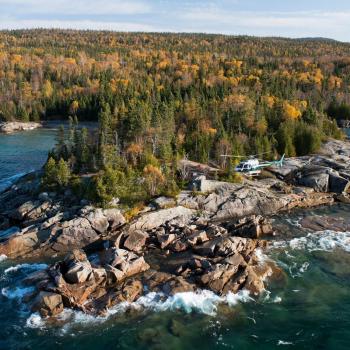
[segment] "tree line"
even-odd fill
[[[147,192],[151,195],[155,192],[150,173],[168,190],[173,187],[176,159],[184,156],[202,162],[212,161],[224,170],[229,166],[223,154],[235,155],[264,154],[269,159],[284,153],[288,156],[301,155],[314,152],[326,137],[343,137],[335,120],[350,119],[350,45],[333,41],[243,37],[199,34],[164,34],[124,33],[41,29],[26,31],[0,31],[0,119],[30,121],[71,118],[69,130],[61,130],[54,157],[58,165],[62,157],[73,174],[111,169],[122,172],[116,175],[117,182],[136,183],[138,178],[148,179]],[[77,127],[77,120],[99,121],[98,132],[93,132]],[[107,179],[100,178],[100,187],[106,186]]]

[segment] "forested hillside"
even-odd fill
[[[23,120],[67,119],[70,115],[79,120],[100,120],[99,134],[89,138],[86,129],[77,136],[61,135],[61,146],[71,143],[71,149],[61,154],[68,162],[75,150],[79,158],[78,171],[104,166],[116,155],[136,166],[150,156],[168,163],[178,156],[186,154],[192,159],[204,162],[212,160],[223,167],[227,166],[222,154],[247,154],[267,152],[269,158],[278,154],[300,155],[314,151],[326,136],[341,136],[333,119],[350,119],[350,44],[321,40],[294,40],[274,38],[258,38],[211,35],[122,33],[83,31],[33,30],[29,31],[0,31],[0,118],[4,120]]]

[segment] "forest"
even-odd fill
[[[18,31],[0,31],[0,121],[32,121],[66,119],[70,121],[69,130],[60,129],[56,149],[47,165],[53,170],[60,168],[64,179],[74,174],[102,172],[95,179],[99,198],[111,198],[111,188],[120,195],[141,177],[149,197],[160,191],[172,192],[178,185],[175,163],[182,156],[200,162],[212,162],[225,171],[232,165],[223,155],[237,155],[262,154],[271,159],[283,154],[287,156],[303,155],[316,151],[323,140],[329,137],[343,138],[336,121],[350,118],[350,44],[327,40],[302,40],[197,34],[128,33],[38,29]],[[80,121],[98,121],[98,130],[94,133],[78,126]],[[51,174],[46,181],[65,185],[66,181],[57,180],[57,175]]]

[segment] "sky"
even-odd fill
[[[193,32],[216,33],[239,35],[299,37],[325,37],[350,42],[350,0],[0,0],[0,29],[51,28],[96,29],[123,31],[169,32]]]

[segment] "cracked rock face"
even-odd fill
[[[61,304],[57,301],[62,300],[62,305],[67,308],[74,308],[90,314],[104,314],[107,309],[119,303],[136,301],[139,297],[150,292],[157,292],[166,297],[177,293],[208,289],[219,295],[225,295],[230,292],[235,293],[243,289],[249,290],[255,296],[265,289],[265,279],[271,276],[278,268],[271,262],[260,262],[256,251],[267,247],[266,241],[234,236],[235,232],[241,232],[242,227],[260,223],[260,218],[253,218],[247,223],[240,221],[225,228],[221,225],[207,224],[177,224],[170,221],[159,227],[146,231],[134,231],[134,236],[129,230],[129,236],[122,240],[118,237],[110,242],[108,247],[89,257],[81,250],[75,250],[62,261],[51,265],[47,270],[27,277],[26,284],[36,284],[36,292],[25,299],[32,303],[32,308],[40,312],[43,316],[55,315],[61,311]],[[135,252],[136,243],[142,239],[142,243]],[[128,241],[132,236],[132,243]]]
[[[15,226],[14,234],[3,235],[0,239],[0,253],[12,258],[23,257],[29,255],[42,255],[65,254],[73,249],[85,247],[101,239],[104,234],[116,230],[126,222],[119,209],[110,209],[104,210],[87,206],[82,207],[54,194],[42,193],[34,195],[40,187],[35,179],[13,187],[0,195],[0,220],[1,230],[12,230]]]

